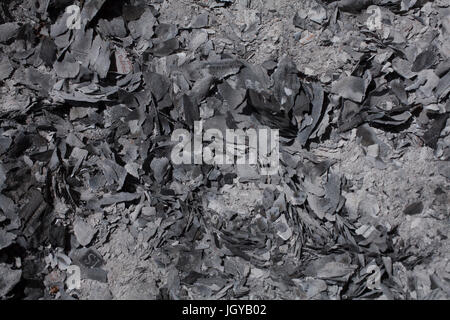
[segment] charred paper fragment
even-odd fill
[[[40,55],[41,58],[47,66],[52,66],[57,57],[57,47],[54,42],[51,38],[45,38],[42,42],[41,44]]]
[[[287,222],[285,215],[281,215],[275,223],[277,223],[275,225],[276,227],[278,236],[284,240],[285,241],[289,240],[290,239],[292,235],[292,231]]]
[[[284,56],[280,61],[274,74],[273,73],[273,77],[275,84],[275,96],[280,104],[288,110],[292,109],[294,105],[296,97],[301,85],[298,75],[298,71],[296,67],[290,59]]]
[[[165,96],[167,93],[169,89],[170,85],[167,78],[164,76],[158,73],[148,72],[149,73],[144,73],[144,79],[152,93],[155,97],[157,101],[161,101]]]
[[[80,70],[80,66],[72,56],[68,54],[69,55],[66,55],[63,61],[56,61],[54,65],[55,71],[59,78],[74,78],[78,75]]]
[[[91,268],[97,268],[101,267],[104,263],[104,261],[101,255],[96,251],[90,248],[88,249],[83,249],[79,252],[79,256],[78,257],[79,261],[84,267]]]
[[[242,63],[237,60],[231,59],[221,59],[223,60],[205,62],[204,64],[205,66],[208,70],[210,74],[219,79],[222,79],[228,76],[238,73],[242,65]]]
[[[14,22],[9,22],[11,23],[0,24],[0,42],[2,42],[3,43],[8,41],[15,37],[20,27],[18,23]]]
[[[169,165],[169,160],[166,158],[157,158],[153,159],[150,165],[154,173],[155,178],[157,182],[161,183],[166,173],[167,166]]]
[[[10,77],[14,69],[13,66],[7,56],[4,56],[0,62],[0,81],[2,81]]]
[[[374,3],[374,0],[341,0],[338,2],[338,6],[342,11],[349,12],[358,12],[366,8],[370,5]]]
[[[448,71],[439,81],[439,82],[436,87],[436,94],[439,99],[443,99],[449,94],[450,90],[450,71]]]
[[[127,36],[127,31],[125,27],[124,21],[122,17],[117,17],[109,21],[104,19],[100,19],[98,23],[100,31],[105,35],[112,37],[114,37],[123,38]]]
[[[446,114],[441,114],[437,116],[437,117],[432,123],[430,127],[425,133],[423,137],[424,140],[426,145],[430,146],[432,148],[436,148],[438,139],[439,139],[441,132],[444,128],[448,118],[450,117],[449,113],[444,113]]]
[[[219,92],[225,101],[227,102],[231,109],[235,109],[244,101],[246,92],[242,89],[234,88],[227,82],[226,81],[222,83],[218,86],[218,88]]]
[[[322,24],[327,18],[327,12],[325,8],[319,4],[316,4],[309,10],[308,15],[309,19],[319,24]]]
[[[349,77],[344,77],[337,81],[333,83],[332,92],[344,98],[352,100],[352,101],[361,103],[365,97],[366,91],[368,85],[365,79],[353,76],[347,76]]]
[[[104,270],[100,268],[83,268],[82,266],[81,271],[81,278],[84,279],[89,279],[101,282],[103,283],[107,283],[107,272]]]
[[[419,72],[425,69],[428,69],[436,63],[437,57],[435,50],[431,49],[427,49],[418,55],[415,60],[411,68],[412,73],[413,72]]]
[[[392,62],[393,69],[399,74],[403,77],[407,79],[410,79],[416,75],[416,73],[411,70],[411,65],[409,62],[398,57],[396,57]]]
[[[92,228],[89,224],[84,221],[80,219],[76,219],[74,223],[74,227],[73,225],[75,235],[78,241],[82,246],[86,246],[90,244],[96,232],[96,230]]]
[[[162,57],[167,56],[179,49],[179,41],[175,38],[173,38],[168,40],[158,43],[152,48],[149,50],[153,53],[152,54],[158,57]]]
[[[195,29],[204,28],[208,26],[209,15],[206,13],[202,13],[204,14],[201,14],[196,17],[195,18],[190,25],[190,29],[191,28]]]
[[[0,230],[0,250],[1,250],[8,247],[9,246],[14,243],[15,238],[16,240],[16,235],[12,233],[8,232],[7,232],[4,230]]]
[[[45,212],[47,208],[47,204],[44,200],[42,193],[35,189],[32,189],[28,194],[29,200],[27,204],[23,206],[19,213],[23,224],[22,228],[24,233],[27,237],[31,237],[36,231],[42,223],[43,219],[41,217]]]
[[[84,24],[84,21],[90,22],[97,14],[104,4],[105,4],[106,0],[94,0],[87,2],[83,7],[83,8],[81,12],[81,20]]]
[[[17,285],[20,280],[22,275],[22,271],[20,270],[16,270],[12,269],[8,264],[2,263],[0,265],[0,272],[2,276],[0,279],[0,297],[4,297]]]
[[[158,40],[161,41],[167,41],[167,40],[175,38],[178,32],[178,29],[176,25],[170,24],[160,23],[155,29],[155,34]]]
[[[419,214],[423,211],[424,207],[422,201],[418,201],[420,202],[416,202],[409,205],[404,209],[403,213],[407,215],[414,215]]]

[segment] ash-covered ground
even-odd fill
[[[400,0],[265,0],[79,0],[4,0],[0,5],[0,299],[435,299],[450,299],[449,181],[450,173],[450,1]],[[233,130],[266,129],[279,130],[279,163],[275,174],[265,175],[261,157],[256,164],[173,163],[174,133],[181,128],[193,133],[199,121],[205,129]],[[225,142],[244,154],[251,154],[249,141]],[[205,148],[213,141],[202,141]]]

